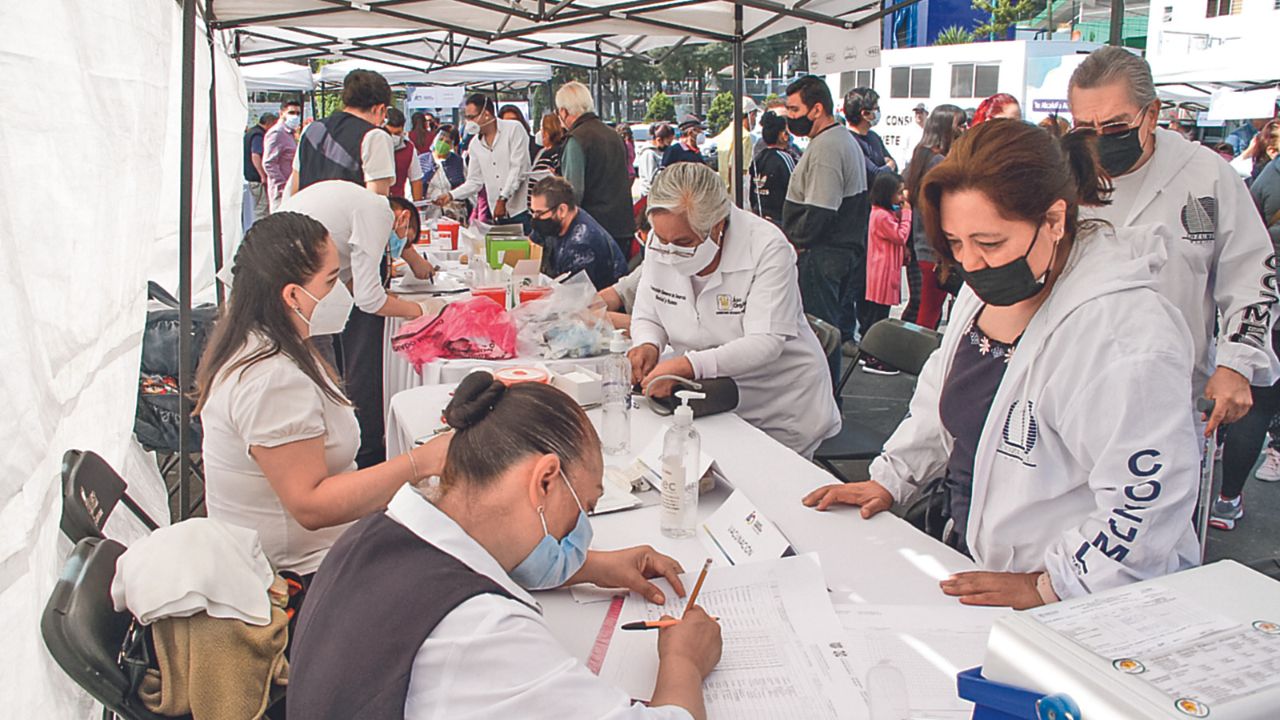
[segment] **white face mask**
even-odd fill
[[[309,320],[296,306],[294,310],[308,326],[310,337],[340,333],[344,330],[354,302],[351,294],[344,283],[338,280],[331,291],[323,297],[318,299],[303,287],[299,286],[302,291],[317,303],[313,309]]]
[[[284,124],[287,129],[291,130],[295,130],[301,125],[301,116],[294,113],[286,113],[284,116]]]
[[[475,136],[479,134],[480,130],[480,125],[475,121],[469,120],[464,123],[464,132],[469,136]]]
[[[656,235],[651,235],[648,250],[654,257],[655,261],[669,266],[678,273],[685,276],[692,276],[707,268],[714,259],[718,250],[718,245],[708,237],[695,248],[683,248],[673,245],[665,244],[658,240]]]

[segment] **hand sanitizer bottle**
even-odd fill
[[[704,394],[682,389],[675,394],[683,403],[675,410],[673,423],[665,433],[661,463],[661,507],[660,518],[662,535],[673,538],[687,538],[695,535],[699,482],[700,436],[693,426],[693,412],[687,403],[692,399],[704,399]]]
[[[630,448],[631,365],[626,355],[629,345],[621,329],[616,329],[610,344],[610,354],[602,369],[602,441],[604,453],[612,455],[626,454]]]

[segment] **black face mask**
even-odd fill
[[[813,124],[813,120],[806,115],[798,118],[786,117],[786,124],[789,131],[792,135],[807,137],[812,130]]]
[[[561,224],[560,220],[554,217],[548,217],[546,218],[533,218],[531,222],[532,228],[539,236],[543,238],[560,236]]]
[[[1123,175],[1131,169],[1141,156],[1143,152],[1139,128],[1135,128],[1131,131],[1118,136],[1102,136],[1098,138],[1098,148],[1100,164],[1107,174],[1112,177]]]
[[[986,304],[1001,307],[1011,306],[1036,296],[1045,288],[1045,282],[1036,278],[1027,262],[1027,258],[1037,242],[1040,227],[1038,226],[1032,242],[1025,255],[1005,265],[969,272],[957,264],[956,272],[973,290],[978,297]]]

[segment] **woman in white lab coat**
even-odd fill
[[[583,410],[563,392],[535,382],[506,387],[484,371],[464,378],[443,414],[453,431],[438,489],[403,488],[383,511],[367,517],[345,533],[321,565],[300,617],[290,660],[289,715],[310,720],[454,718],[585,718],[615,720],[683,720],[706,718],[700,683],[720,659],[720,626],[696,605],[675,625],[658,631],[658,678],[648,707],[593,674],[556,640],[531,591],[584,582],[632,589],[659,603],[667,598],[645,578],[665,577],[682,596],[678,562],[647,547],[588,552],[593,533],[587,514],[602,494],[603,465],[599,438]]]
[[[1194,344],[1178,310],[1154,290],[1162,257],[1142,251],[1147,239],[1166,231],[1158,226],[1114,229],[1108,224],[1078,222],[1079,205],[1106,202],[1089,141],[1073,133],[1060,142],[1034,126],[997,118],[971,130],[954,145],[949,157],[926,175],[920,191],[926,227],[935,250],[966,279],[940,346],[923,369],[908,415],[870,468],[870,481],[822,487],[804,499],[821,511],[837,503],[861,505],[864,518],[911,500],[934,478],[944,477],[950,520],[948,543],[970,554],[981,570],[958,574],[941,582],[941,590],[966,604],[1032,607],[1174,572],[1198,563],[1198,548],[1190,517],[1196,502],[1199,452],[1189,404]]]
[[[732,206],[723,183],[715,172],[700,164],[682,163],[669,167],[657,176],[650,191],[647,212],[652,228],[631,324],[633,381],[642,385],[646,393],[660,398],[672,394],[675,382],[661,376],[676,376],[693,380],[727,377],[736,381],[739,391],[738,415],[794,451],[809,458],[823,440],[839,432],[841,417],[835,403],[827,360],[803,313],[797,279],[795,252],[781,231],[766,220]],[[659,360],[668,344],[676,353],[671,359]]]

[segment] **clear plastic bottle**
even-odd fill
[[[705,394],[683,390],[675,393],[683,402],[674,412],[674,420],[664,437],[661,465],[661,506],[660,519],[662,535],[673,538],[685,538],[695,536],[699,482],[700,436],[693,426],[693,413],[687,402],[692,399],[703,399]]]
[[[621,330],[615,330],[610,345],[610,354],[602,369],[602,441],[604,453],[612,455],[624,454],[630,451],[631,365],[626,355],[629,345]]]

